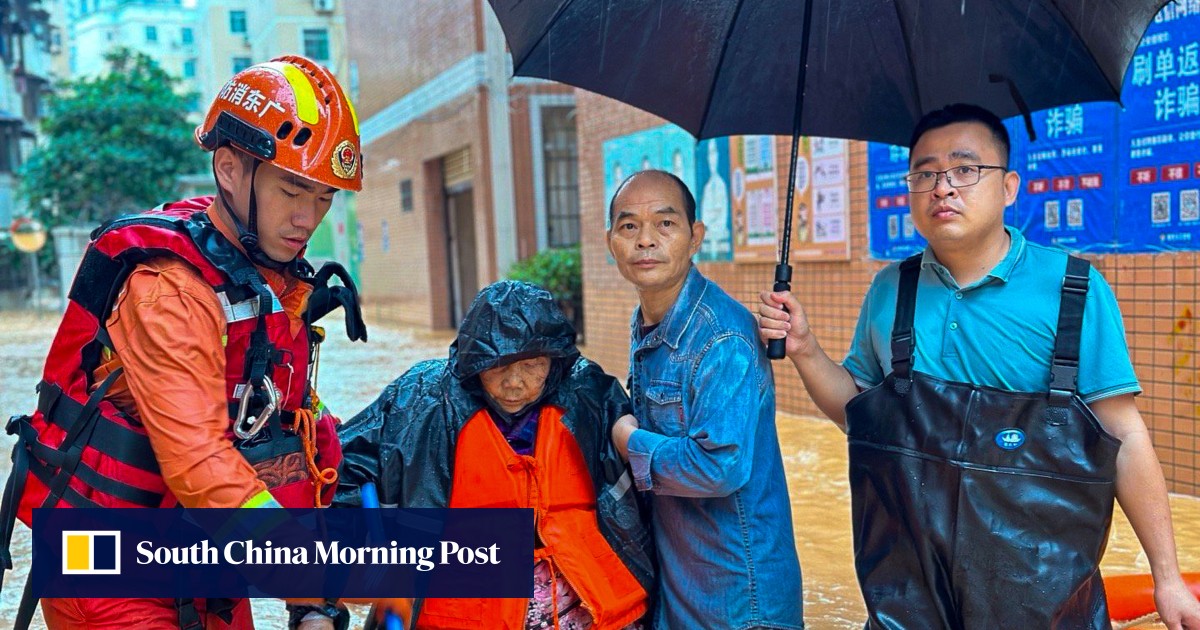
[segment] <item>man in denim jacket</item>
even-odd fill
[[[693,267],[691,260],[704,238],[705,225],[695,220],[695,199],[678,177],[661,171],[642,171],[623,181],[612,201],[607,243],[622,275],[637,288],[640,304],[633,316],[629,387],[637,422],[625,417],[611,431],[615,447],[631,464],[637,489],[649,494],[660,563],[660,603],[654,618],[654,628],[802,628],[801,576],[792,531],[789,499],[775,425],[773,374],[751,313]]]

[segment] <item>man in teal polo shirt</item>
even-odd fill
[[[1115,494],[1147,553],[1155,581],[1158,610],[1169,628],[1200,628],[1200,604],[1190,595],[1179,574],[1164,479],[1147,430],[1133,399],[1140,390],[1128,354],[1119,310],[1108,284],[1086,261],[1025,241],[1019,231],[1003,226],[1004,207],[1016,201],[1021,176],[1008,169],[1009,137],[998,117],[976,106],[954,105],[924,116],[912,134],[908,183],[913,223],[930,244],[923,254],[885,268],[875,278],[864,301],[849,355],[838,365],[821,348],[800,304],[788,293],[763,293],[760,326],[763,339],[785,338],[788,354],[817,406],[848,433],[856,569],[868,611],[868,628],[1108,628],[1109,622],[1098,566],[1107,538]]]

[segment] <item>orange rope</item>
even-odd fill
[[[314,506],[323,507],[321,499],[322,490],[326,486],[335,484],[338,478],[338,474],[335,468],[318,468],[315,460],[316,454],[316,419],[311,410],[304,408],[296,410],[294,430],[301,439],[304,451],[306,465],[314,486],[315,491]]]

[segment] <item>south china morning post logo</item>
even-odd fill
[[[348,546],[336,541],[316,541],[312,547],[277,545],[273,541],[239,540],[230,541],[222,545],[213,545],[207,540],[202,540],[189,546],[181,547],[156,546],[153,541],[140,541],[136,546],[136,564],[141,565],[221,565],[357,565],[361,566],[382,565],[412,566],[416,571],[427,572],[444,565],[498,565],[502,562],[498,543],[480,547],[467,547],[451,540],[441,540],[437,546],[405,546],[392,539],[388,544],[361,546]]]
[[[376,509],[365,519],[362,509],[307,510],[145,509],[38,509],[34,511],[31,581],[35,597],[310,597],[314,595],[350,597],[528,597],[532,591],[533,519],[530,511],[513,509]]]
[[[119,575],[121,571],[120,543],[121,531],[93,531],[63,530],[62,535],[62,575]]]

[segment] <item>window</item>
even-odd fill
[[[412,179],[404,179],[400,183],[401,212],[412,212],[414,208],[412,186]]]
[[[316,61],[330,61],[329,46],[329,38],[327,29],[303,29],[303,45],[304,55]]]
[[[157,27],[153,25],[149,25],[145,27],[145,36],[147,42],[157,42],[158,40]]]
[[[27,75],[24,79],[24,88],[21,95],[22,107],[22,112],[26,121],[37,121],[43,114],[43,94],[49,93],[49,85],[47,81],[33,76]]]
[[[231,10],[229,15],[230,19],[230,32],[234,34],[243,34],[247,33],[246,13],[244,10]]]
[[[181,40],[182,44],[186,45],[190,45],[194,43],[194,33],[192,27],[183,27],[181,31]]]
[[[541,108],[542,119],[544,178],[548,235],[547,242],[550,247],[564,247],[578,244],[580,239],[578,165],[577,138],[573,107],[556,107]]]
[[[183,74],[184,78],[194,78],[196,74],[196,59],[189,59],[184,61],[183,68]]]
[[[232,73],[235,74],[247,68],[251,65],[251,59],[248,57],[232,57]]]
[[[19,144],[20,122],[16,121],[0,119],[0,173],[13,173],[20,165],[20,151]]]

